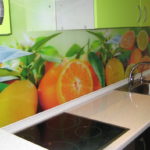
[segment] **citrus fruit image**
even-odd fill
[[[138,68],[139,73],[140,72],[150,69],[150,65],[148,64],[143,64],[145,65],[140,65]],[[150,57],[148,56],[143,56],[140,60],[140,62],[150,62]]]
[[[61,70],[62,72],[63,66],[65,64],[58,64],[60,65],[55,65],[44,75],[39,84],[38,91],[39,100],[41,108],[45,110],[46,109],[51,108],[60,104],[58,99],[57,96],[57,91],[56,91],[58,78],[60,74]]]
[[[26,80],[19,80],[17,81],[16,81],[11,84],[0,93],[0,127],[4,126],[19,120],[35,114],[37,111],[37,106],[38,102],[37,91],[36,87],[30,81]]]
[[[41,81],[38,88],[39,98],[42,109],[47,109],[51,108],[60,104],[68,101],[86,94],[93,91],[93,82],[91,73],[88,67],[83,61],[77,60],[71,60],[71,61],[64,63],[66,64],[61,64],[57,66],[52,67],[44,76]]]
[[[88,66],[85,65],[84,62],[77,60],[73,60],[75,61],[71,61],[65,65],[65,66],[59,77],[57,85],[57,91],[59,98],[59,99],[61,102],[65,102],[78,97],[86,94],[93,91],[93,82],[90,70],[89,70]]]
[[[149,42],[149,38],[148,34],[145,30],[141,30],[141,32],[140,30],[137,36],[137,44],[138,48],[142,50],[143,52],[147,47]]]
[[[45,64],[45,72],[48,72],[55,64],[56,63],[46,61]]]
[[[142,53],[140,49],[137,48],[133,50],[130,56],[129,63],[130,64],[135,64],[139,62],[140,62],[140,61],[142,57]]]
[[[132,68],[134,65],[135,64],[131,64],[127,66],[125,72],[125,78],[129,78],[130,72]],[[134,74],[138,73],[138,69],[135,69]]]
[[[123,65],[120,60],[119,60],[116,58],[111,58],[108,62],[105,67],[105,73],[106,85],[108,85],[112,84],[116,82],[124,79],[124,69]]]
[[[135,41],[135,35],[134,31],[133,31],[130,30],[126,32],[122,37],[120,43],[120,47],[125,49],[130,50],[134,49]]]
[[[85,63],[88,67],[91,73],[93,82],[93,90],[95,91],[101,88],[102,87],[100,82],[91,64],[87,61]]]

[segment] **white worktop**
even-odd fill
[[[3,150],[45,150],[47,149],[43,148],[42,147],[37,145],[25,140],[18,137],[5,131],[1,129],[0,132],[0,149]]]
[[[119,150],[123,148],[127,145],[132,141],[146,129],[149,127],[150,123],[150,96],[132,93],[127,92],[117,91],[116,92],[115,90],[103,96],[101,96],[96,98],[91,102],[87,103],[82,106],[78,106],[72,109],[67,111],[67,112],[86,117],[92,119],[120,126],[127,128],[129,128],[129,131],[128,131],[119,138],[116,140],[111,144],[104,149],[107,150]]]
[[[27,118],[10,125],[4,127],[0,130],[0,139],[8,139],[6,140],[0,140],[0,148],[5,145],[4,142],[10,146],[6,146],[5,150],[12,150],[17,143],[19,150],[23,150],[27,145],[32,147],[25,149],[36,150],[43,150],[43,148],[32,143],[15,136],[9,133],[14,133],[39,122],[43,121],[56,115],[63,112],[67,112],[78,115],[83,116],[88,118],[105,122],[124,127],[129,128],[129,130],[104,149],[107,150],[120,150],[126,146],[145,130],[150,126],[150,96],[146,95],[132,93],[114,90],[118,87],[126,83],[128,81],[126,80],[120,82],[97,91],[71,101],[54,108],[48,110]],[[22,140],[21,144],[18,143]],[[1,130],[6,130],[2,132]]]

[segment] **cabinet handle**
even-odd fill
[[[139,14],[137,19],[137,23],[139,23],[141,19],[142,15],[142,11],[140,5],[137,6],[137,7],[139,11]]]
[[[145,15],[143,16],[145,16],[144,19],[144,24],[147,20],[147,14],[148,14],[146,6],[144,6],[144,9],[143,7]]]

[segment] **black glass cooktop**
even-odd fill
[[[50,150],[101,150],[117,138],[126,132],[128,129],[97,121],[78,116],[66,113],[63,113],[59,115],[52,118],[41,123],[26,129],[20,132],[16,133],[16,135],[34,143],[42,146]]]

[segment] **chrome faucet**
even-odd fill
[[[132,68],[130,72],[129,79],[129,85],[132,86],[133,86],[134,82],[134,74],[133,74],[136,68],[141,65],[150,64],[150,62],[140,62],[136,64],[132,67]],[[143,79],[143,76],[141,71],[140,82],[143,83],[150,83],[150,81],[146,80]]]

